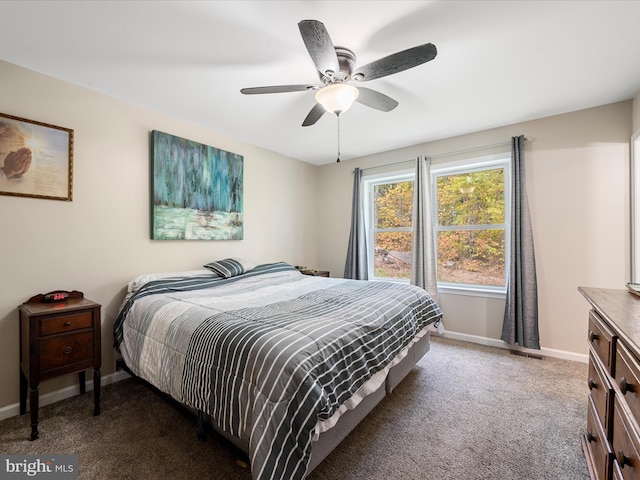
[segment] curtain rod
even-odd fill
[[[511,145],[511,140],[506,142],[502,142],[460,150],[433,155],[427,157],[432,159],[437,158],[455,155],[474,151],[487,149],[496,147],[500,146],[504,146]],[[385,164],[364,168],[361,170],[363,171],[406,163],[415,161],[415,157],[414,159],[406,160]],[[525,141],[529,140],[525,136]]]

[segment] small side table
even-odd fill
[[[331,272],[327,271],[309,269],[307,270],[300,270],[300,274],[301,273],[305,275],[315,276],[326,277],[330,277],[330,273]]]
[[[44,295],[40,294],[33,297],[19,307],[20,335],[20,415],[26,413],[27,389],[30,393],[31,433],[31,440],[38,439],[39,382],[67,374],[79,372],[80,393],[85,394],[85,370],[93,367],[94,395],[94,415],[100,415],[101,322],[101,305],[84,298],[82,292],[72,291],[64,302],[54,303],[43,303]]]

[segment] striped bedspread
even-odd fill
[[[421,330],[441,317],[442,312],[423,289],[405,284],[362,281],[304,276],[287,263],[262,264],[246,274],[226,279],[213,274],[163,279],[147,283],[125,300],[114,326],[115,345],[129,368],[137,375],[184,404],[210,415],[224,431],[248,441],[253,479],[300,479],[304,477],[310,456],[313,429],[318,421],[327,419],[375,373],[385,367]]]

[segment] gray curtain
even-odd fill
[[[361,191],[362,179],[362,170],[355,167],[354,176],[352,207],[351,230],[349,240],[346,263],[345,266],[344,278],[350,279],[367,280],[368,276],[367,248],[366,241],[366,235]]]
[[[538,312],[537,286],[533,238],[526,189],[525,165],[524,160],[524,136],[512,137],[511,177],[512,181],[511,224],[511,244],[510,267],[507,280],[507,292],[502,336],[502,340],[509,344],[530,348],[539,349]]]
[[[433,225],[431,202],[431,183],[430,178],[431,163],[430,159],[419,156],[416,161],[416,168],[413,191],[413,207],[412,218],[413,228],[411,276],[410,283],[426,290],[434,300],[438,302]]]

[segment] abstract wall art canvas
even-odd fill
[[[152,186],[151,238],[156,240],[243,240],[243,156],[155,130],[151,134]]]

